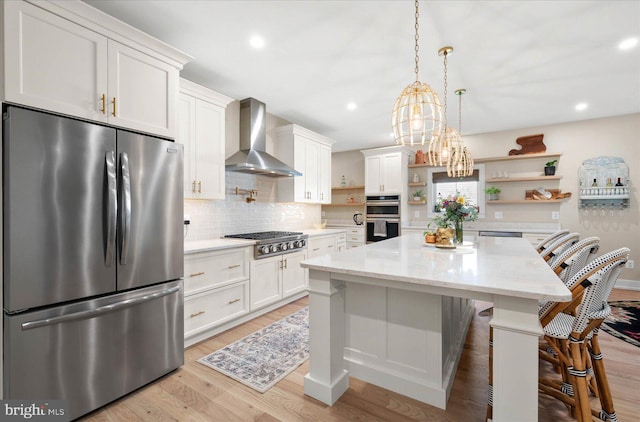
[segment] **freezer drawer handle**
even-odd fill
[[[106,228],[107,238],[105,256],[105,267],[111,267],[114,259],[116,239],[117,209],[117,193],[116,176],[115,155],[115,151],[107,151],[105,157],[105,161],[107,176],[107,230]]]
[[[120,191],[121,195],[122,212],[120,215],[121,219],[120,226],[121,233],[120,250],[120,265],[126,265],[127,263],[131,232],[131,186],[129,166],[128,156],[125,152],[121,153],[120,162],[121,178],[122,186]]]
[[[192,318],[193,318],[205,313],[205,311],[200,311],[195,313],[194,313],[189,316]]]
[[[196,273],[190,274],[190,277],[194,277],[203,275],[206,273],[204,272],[198,272]]]
[[[236,299],[229,301],[228,304],[232,304],[240,301],[240,298],[236,298]]]
[[[178,292],[182,286],[177,286],[158,292],[125,300],[93,309],[86,310],[74,313],[45,319],[27,322],[22,324],[22,330],[33,329],[55,324],[92,318],[111,312],[117,311],[125,308],[134,306],[144,302],[160,298]]]

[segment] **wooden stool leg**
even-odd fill
[[[489,374],[488,397],[488,401],[485,422],[493,418],[492,412],[493,408],[493,355],[493,329],[491,326],[489,329]]]
[[[604,366],[603,358],[599,344],[597,333],[594,334],[588,345],[595,377],[599,392],[599,397],[601,405],[602,411],[599,416],[601,420],[610,421],[617,421],[617,417],[615,412],[611,393]]]
[[[574,392],[574,398],[576,401],[576,414],[578,421],[582,422],[591,421],[591,412],[586,379],[586,370],[583,357],[586,352],[586,347],[584,342],[570,341],[570,350],[573,367],[569,369],[569,373],[574,380],[575,385]]]

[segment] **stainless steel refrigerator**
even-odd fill
[[[4,111],[2,168],[3,182],[3,391],[4,399],[62,399],[68,402],[67,416],[76,418],[124,395],[183,365],[183,234],[182,147],[170,141],[42,112],[6,105]]]

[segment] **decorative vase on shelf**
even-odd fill
[[[460,219],[459,220],[455,220],[454,224],[455,226],[455,239],[457,244],[462,245],[463,243],[463,221],[464,220]]]

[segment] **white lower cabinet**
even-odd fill
[[[546,239],[550,234],[551,233],[523,233],[523,237],[525,237],[531,244],[535,246],[539,244],[542,240]]]
[[[308,242],[308,257],[312,258],[330,253],[336,252],[336,245],[337,241],[335,233],[330,235],[309,237]]]
[[[304,290],[307,284],[307,270],[300,267],[299,263],[307,257],[306,250],[292,253],[251,261],[251,280],[250,307],[251,311],[258,309],[273,303],[277,302],[283,298]]]
[[[194,253],[185,255],[184,264],[184,323],[185,345],[189,345],[208,337],[211,330],[229,321],[249,313],[249,277],[250,259],[252,255],[252,247],[244,247]]]
[[[347,233],[338,233],[336,236],[336,251],[341,252],[341,251],[345,251],[347,249],[346,234]]]
[[[351,227],[347,228],[346,241],[347,249],[349,249],[365,245],[365,233],[364,226],[358,226],[356,227]]]

